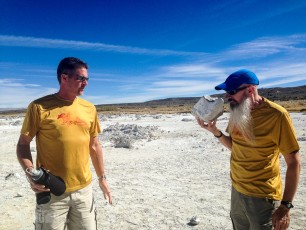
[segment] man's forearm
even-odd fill
[[[284,192],[282,200],[289,201],[293,201],[294,196],[296,192],[299,180],[300,170],[300,165],[298,164],[296,165],[291,165],[287,168],[285,184]]]
[[[93,145],[91,149],[90,154],[92,162],[92,163],[96,172],[96,175],[99,177],[104,175],[104,164],[103,153],[102,148],[99,142],[96,140],[95,144]]]
[[[31,153],[29,145],[23,145],[18,143],[16,153],[17,151],[17,157],[20,164],[24,171],[27,169],[25,168],[33,167],[33,162]]]
[[[218,132],[212,132],[215,137],[218,138],[218,139],[220,142],[221,143],[227,148],[230,150],[231,150],[232,146],[232,140],[230,136],[227,136],[222,133],[222,131],[218,130]]]

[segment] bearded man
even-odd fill
[[[300,160],[299,147],[291,119],[288,112],[281,106],[259,95],[257,88],[259,81],[256,75],[252,72],[246,69],[242,69],[229,75],[225,82],[215,87],[216,90],[224,90],[230,106],[230,119],[226,130],[229,135],[224,135],[216,125],[217,121],[215,120],[205,123],[203,120],[197,119],[199,125],[203,128],[209,131],[225,146],[231,151],[231,158],[230,162],[232,186],[230,216],[235,230],[262,229],[274,229],[279,230],[288,228],[290,221],[290,211],[293,206],[292,202],[297,189],[300,171]],[[280,173],[280,152],[284,158],[287,166],[284,191],[282,188],[282,183]]]

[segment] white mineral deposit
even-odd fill
[[[229,170],[230,152],[218,142],[217,138],[199,127],[193,115],[189,114],[147,115],[100,115],[101,126],[103,131],[99,138],[103,147],[107,178],[113,194],[113,205],[109,205],[103,197],[94,174],[93,185],[98,214],[98,229],[115,230],[144,230],[195,229],[208,230],[233,229],[229,215],[231,184]],[[0,198],[1,207],[0,212],[0,229],[7,230],[32,230],[35,217],[35,197],[16,158],[16,145],[24,115],[18,116],[0,116],[1,147],[0,156],[1,183]],[[290,113],[301,149],[302,168],[299,186],[294,201],[294,207],[291,211],[291,230],[305,229],[306,223],[306,198],[306,175],[304,170],[306,165],[306,115],[302,113]],[[224,133],[228,120],[228,112],[218,118],[217,124]],[[281,156],[282,179],[284,179],[286,166]],[[35,161],[36,154],[35,141],[30,146]],[[191,226],[190,221],[193,216],[197,216],[197,225]]]

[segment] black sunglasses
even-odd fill
[[[246,86],[233,90],[227,91],[225,92],[231,95],[234,95],[240,91],[241,91],[249,87],[250,86]]]
[[[88,82],[89,81],[89,77],[87,77],[79,75],[80,76],[76,76],[75,79],[75,80],[82,81],[82,82],[87,81]],[[73,76],[73,74],[66,73],[62,73],[69,76],[70,79],[70,76]]]

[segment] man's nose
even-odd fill
[[[231,95],[226,92],[225,94],[225,98],[227,98],[227,99],[232,97],[232,95]]]

